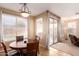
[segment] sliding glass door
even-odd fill
[[[49,24],[48,29],[48,34],[49,32],[48,37],[48,45],[51,45],[57,42],[58,41],[57,38],[57,20],[53,19],[54,18],[49,18],[48,21],[48,26]]]
[[[57,43],[58,42],[57,37],[57,20],[54,20],[54,25],[53,23],[54,27],[53,29],[54,29],[53,33],[54,31],[54,42],[52,43]]]

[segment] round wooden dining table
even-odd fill
[[[13,41],[15,42],[10,43],[9,47],[18,51],[19,55],[23,55],[22,50],[27,48],[27,44],[34,42],[34,40],[28,40],[28,42],[26,41],[17,41],[19,42]]]
[[[12,42],[9,46],[10,46],[10,48],[17,50],[17,51],[19,55],[24,55],[22,53],[22,49],[26,49],[27,47],[27,43],[24,43],[24,41],[19,41],[17,42],[16,41]]]

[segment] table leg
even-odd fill
[[[18,49],[17,52],[18,52],[18,56],[21,56],[22,54],[21,49]]]
[[[23,56],[22,49],[18,49],[19,56]]]
[[[20,55],[23,56],[22,49],[20,49]]]

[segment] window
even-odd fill
[[[27,21],[28,23],[27,19],[22,18],[18,17],[17,18],[16,27],[17,31],[16,35],[23,35],[24,37],[28,37],[28,26]]]
[[[68,23],[68,30],[69,34],[74,34],[75,36],[76,32],[76,22],[72,22]]]
[[[3,39],[4,41],[8,41],[15,40],[16,32],[16,17],[11,15],[6,14],[2,14],[2,22],[3,34],[2,32]]]
[[[37,20],[36,18],[36,35],[37,35],[41,37],[42,37],[43,29],[43,19],[42,18],[38,18]]]
[[[28,35],[28,31],[27,28],[28,30],[27,19],[15,16],[7,14],[2,14],[2,31],[3,29],[2,34],[4,42],[5,41],[9,41],[16,40],[16,35],[23,35],[24,37],[28,37],[27,33]]]

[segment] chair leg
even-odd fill
[[[7,52],[5,55],[8,56]]]

